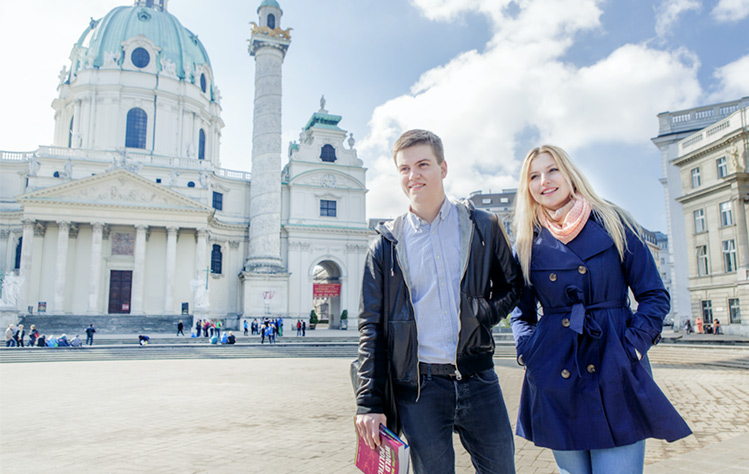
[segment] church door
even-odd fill
[[[124,271],[112,270],[110,274],[109,309],[109,314],[130,314],[130,304],[132,281],[132,271]]]

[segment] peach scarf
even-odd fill
[[[575,195],[570,202],[561,208],[555,211],[549,211],[539,208],[539,220],[542,225],[547,228],[554,237],[563,243],[566,244],[573,240],[582,230],[590,215],[591,211],[590,203],[583,196]]]

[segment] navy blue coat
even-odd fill
[[[650,437],[674,441],[688,435],[692,432],[653,380],[646,352],[659,341],[663,318],[669,311],[669,298],[647,246],[629,230],[626,235],[628,249],[622,262],[613,241],[598,220],[591,216],[579,235],[566,245],[557,240],[543,227],[533,239],[530,283],[511,318],[519,361],[526,366],[516,433],[540,446],[558,450],[579,450],[602,449],[631,444]],[[628,303],[628,287],[639,304],[633,315]],[[537,302],[543,309],[543,316],[537,316]]]

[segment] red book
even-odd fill
[[[355,458],[355,466],[365,474],[407,474],[409,471],[409,447],[394,433],[381,424],[380,431],[381,445],[376,449],[369,448],[359,436],[357,431],[357,448]]]

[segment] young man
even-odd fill
[[[356,423],[357,432],[371,448],[379,444],[379,424],[401,428],[410,446],[411,458],[415,474],[454,473],[453,431],[458,433],[478,473],[514,473],[514,441],[506,409],[492,361],[494,346],[492,328],[511,311],[520,295],[523,281],[504,232],[495,215],[474,208],[468,203],[455,203],[446,198],[443,185],[447,170],[441,139],[429,131],[412,130],[402,134],[394,144],[393,155],[402,188],[411,203],[408,212],[377,228],[378,235],[371,245],[365,263],[359,319],[359,382]],[[389,393],[394,397],[399,423],[393,423],[391,404]]]

